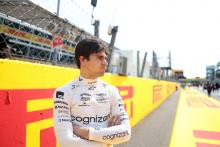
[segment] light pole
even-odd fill
[[[57,16],[59,16],[60,3],[60,0],[58,0],[57,5]]]

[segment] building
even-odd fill
[[[179,80],[180,79],[186,79],[186,77],[184,75],[184,71],[182,70],[174,70],[173,68],[172,73],[172,77]]]
[[[215,67],[216,69],[215,65],[208,65],[210,66],[206,66],[206,79],[210,81],[213,81],[215,78]]]
[[[147,63],[147,54],[144,62],[144,54],[138,55],[139,54],[138,51],[134,50],[124,50],[114,49],[111,59],[110,68],[109,72],[123,75],[134,76],[148,78],[150,77],[150,65],[148,61]]]
[[[216,78],[220,79],[220,61],[219,61],[216,66],[215,73]]]

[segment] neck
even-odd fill
[[[86,72],[80,71],[80,76],[81,76],[86,79],[97,79],[98,77],[96,75],[88,74],[88,72]]]

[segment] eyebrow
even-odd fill
[[[97,55],[99,54],[95,55],[99,58],[103,58],[108,59],[108,56],[106,55]]]

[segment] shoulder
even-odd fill
[[[118,90],[116,86],[115,88],[115,86],[108,83],[102,80],[100,80],[100,83],[103,85],[101,86],[111,91],[113,91],[117,92]]]
[[[75,86],[77,82],[78,81],[72,80],[74,81],[71,81],[67,83],[62,86],[59,87],[55,90],[53,98],[54,97],[55,99],[59,99],[62,100],[66,99],[66,100],[70,98],[71,93],[73,90],[74,88],[75,90]]]
[[[76,89],[74,88],[78,86],[75,86],[79,83],[78,82],[77,80],[74,80],[70,81],[67,83],[57,88],[56,91],[68,92],[74,89]]]

